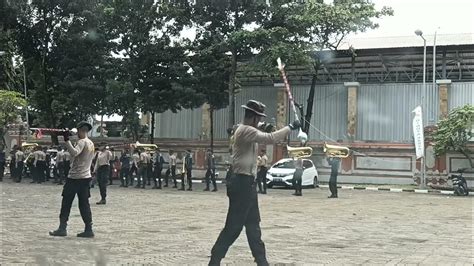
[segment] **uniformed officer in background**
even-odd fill
[[[185,172],[186,173],[182,173],[181,186],[181,190],[184,190],[185,188],[185,182],[184,178],[188,179],[186,180],[188,184],[188,191],[192,191],[192,168],[193,162],[191,150],[187,149],[189,150],[186,150],[185,156],[183,160]]]
[[[14,170],[15,168],[14,175],[11,177],[14,177],[15,182],[20,183],[22,178],[24,166],[25,155],[21,147],[18,147],[17,151],[16,151],[14,156],[15,158],[14,163],[15,161],[15,165]]]
[[[329,182],[329,187],[331,194],[328,198],[338,198],[337,182],[337,178],[340,160],[339,158],[335,157],[328,157],[327,160],[328,163],[331,167],[331,172]]]
[[[169,166],[171,175],[173,179],[174,184],[173,188],[177,188],[176,172],[177,160],[177,156],[175,152],[174,151],[170,151],[169,162]],[[167,176],[165,187],[169,186],[168,185],[168,178]]]
[[[127,148],[122,154],[120,158],[121,168],[120,176],[121,184],[120,186],[123,187],[128,187],[130,180],[129,181],[130,167],[130,162],[131,158],[129,154],[129,150]]]
[[[268,162],[268,158],[266,154],[266,149],[262,149],[259,156],[258,157],[257,162],[257,166],[258,170],[257,175],[258,193],[265,194],[267,194],[267,187],[266,178]],[[263,189],[262,187],[263,184]]]
[[[36,173],[37,174],[32,176],[36,176],[36,182],[38,183],[42,183],[45,181],[46,155],[43,151],[41,146],[37,146],[35,151],[34,154],[34,160],[33,164],[34,168],[34,173]]]
[[[207,149],[206,158],[207,170],[205,176],[206,187],[203,191],[210,191],[210,183],[212,180],[213,188],[212,192],[217,192],[216,173],[215,158],[213,153],[211,149]]]
[[[95,163],[94,172],[96,173],[96,177],[100,190],[101,200],[95,204],[102,205],[106,205],[107,187],[109,176],[110,162],[113,156],[110,150],[103,144],[101,151],[98,153],[96,162]]]
[[[161,189],[162,187],[162,182],[161,177],[163,168],[164,160],[163,156],[160,151],[161,150],[157,149],[155,154],[154,169],[154,185],[153,189]],[[158,182],[158,186],[157,184]]]
[[[130,186],[133,186],[135,179],[138,183],[139,174],[138,176],[138,169],[140,157],[138,149],[135,149],[132,155],[132,165],[130,171]]]
[[[135,188],[145,188],[147,175],[149,159],[148,155],[146,153],[143,148],[141,148],[139,149],[140,155],[139,153],[138,170],[138,182]]]
[[[60,147],[58,152],[56,156],[56,167],[58,172],[59,180],[55,181],[56,183],[61,184],[64,177],[64,151],[62,147]]]

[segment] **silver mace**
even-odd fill
[[[278,64],[278,68],[280,72],[285,85],[285,88],[290,102],[295,116],[295,120],[299,120],[298,116],[293,97],[291,91],[289,83],[284,69],[285,65],[282,62],[280,58],[278,58],[277,61]],[[304,143],[307,141],[308,137],[306,133],[300,128],[297,137],[300,141],[300,142]]]

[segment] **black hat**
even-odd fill
[[[82,121],[78,123],[76,127],[77,129],[81,128],[85,126],[89,129],[88,130],[89,132],[92,128],[92,125],[89,123],[85,121]]]
[[[243,108],[248,110],[252,111],[259,116],[261,116],[266,117],[266,115],[264,113],[265,108],[266,106],[262,103],[258,101],[253,100],[249,100],[246,105],[242,105]]]

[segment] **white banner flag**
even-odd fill
[[[422,110],[421,106],[417,106],[412,112],[416,114],[415,115],[413,119],[413,130],[416,153],[417,160],[418,159],[424,156],[424,134],[423,127],[422,114]]]

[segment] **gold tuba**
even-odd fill
[[[131,145],[134,148],[138,148],[136,149],[142,148],[146,151],[154,151],[159,148],[158,147],[156,144],[143,144],[137,141],[136,143]]]
[[[325,143],[324,142],[323,150],[326,154],[328,157],[332,157],[345,158],[349,156],[350,152],[349,148],[342,146],[332,145]]]
[[[299,158],[310,157],[312,154],[312,148],[310,147],[293,147],[287,146],[288,156],[292,158]]]

